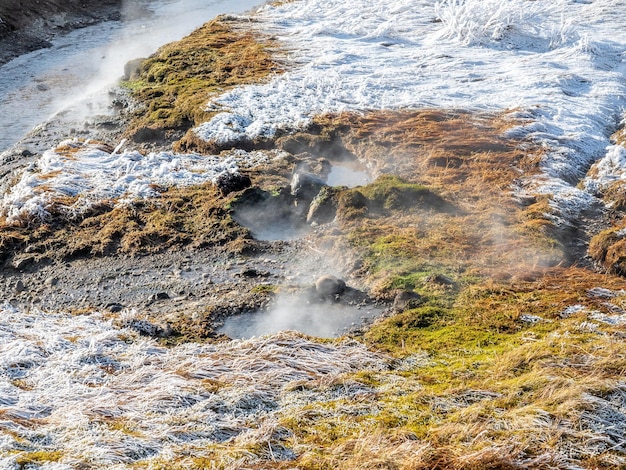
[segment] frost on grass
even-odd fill
[[[73,139],[60,143],[56,148],[46,151],[41,158],[23,172],[14,186],[5,194],[0,202],[0,214],[6,217],[8,222],[15,222],[24,217],[34,217],[44,220],[48,215],[48,207],[65,199],[72,202],[65,209],[69,215],[80,213],[95,203],[103,201],[117,201],[121,203],[138,198],[158,197],[160,191],[168,187],[197,185],[214,180],[221,175],[228,173],[237,173],[239,169],[265,162],[277,155],[272,153],[235,151],[226,155],[214,156],[186,155],[162,152],[143,155],[136,151],[120,151],[122,144],[116,149],[110,149],[100,143]]]
[[[291,333],[213,345],[187,344],[171,349],[162,348],[152,341],[145,341],[130,330],[115,328],[99,314],[76,316],[20,311],[5,304],[0,313],[0,454],[0,466],[6,469],[35,452],[52,452],[66,468],[82,463],[123,468],[135,462],[149,462],[164,459],[180,461],[186,456],[211,457],[211,449],[220,444],[228,445],[231,452],[252,461],[270,454],[279,459],[291,458],[294,454],[282,444],[290,432],[278,425],[277,416],[295,404],[314,404],[336,399],[350,399],[368,392],[367,386],[342,382],[341,375],[358,370],[384,370],[387,366],[385,360],[353,340],[321,344]]]
[[[517,137],[528,138],[545,149],[542,158],[543,177],[523,182],[529,193],[551,194],[554,211],[563,215],[556,221],[558,225],[577,216],[595,200],[576,185],[591,164],[602,155],[625,105],[626,87],[622,57],[626,36],[619,19],[626,11],[626,6],[613,2],[609,8],[603,2],[500,0],[450,0],[441,2],[396,0],[383,4],[361,0],[349,3],[337,1],[308,0],[278,3],[264,7],[257,16],[256,28],[277,38],[289,58],[287,72],[264,83],[239,87],[214,98],[207,106],[218,115],[194,130],[201,139],[230,146],[240,140],[271,139],[278,133],[304,127],[315,115],[347,111],[429,108],[487,110],[515,109],[526,122],[515,131]]]

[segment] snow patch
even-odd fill
[[[533,140],[547,150],[543,162],[544,178],[532,181],[533,191],[554,194],[554,207],[568,218],[575,217],[595,199],[574,187],[592,163],[602,155],[626,105],[626,71],[623,52],[626,47],[626,33],[620,20],[626,13],[626,4],[607,0],[591,2],[536,0],[449,0],[441,2],[398,0],[383,3],[358,0],[348,3],[337,0],[306,0],[266,6],[259,11],[257,28],[281,40],[291,62],[290,71],[263,84],[238,87],[217,97],[206,106],[223,112],[194,130],[202,139],[221,143],[270,138],[280,130],[287,131],[307,124],[314,115],[330,112],[417,108],[461,108],[475,110],[517,110],[528,117],[527,123],[513,132]]]
[[[225,173],[237,173],[240,168],[254,166],[280,156],[281,152],[246,152],[241,150],[218,156],[207,156],[162,152],[143,155],[136,151],[121,151],[122,144],[112,151],[95,142],[72,139],[60,143],[57,148],[46,151],[41,158],[24,171],[15,185],[0,199],[0,214],[6,216],[9,222],[15,221],[26,215],[45,219],[49,214],[47,208],[62,197],[77,198],[67,210],[71,212],[80,212],[100,201],[113,200],[123,204],[137,198],[158,197],[160,188],[201,184],[215,179]]]
[[[388,368],[384,358],[367,350],[364,345],[350,340],[321,344],[292,333],[212,345],[186,344],[172,348],[161,347],[153,340],[145,340],[130,329],[118,329],[101,314],[78,315],[19,310],[8,305],[0,307],[0,400],[2,407],[0,427],[0,468],[13,468],[22,450],[60,451],[62,455],[58,468],[74,467],[82,463],[101,468],[127,468],[135,462],[146,464],[161,459],[169,461],[191,455],[208,458],[213,444],[228,441],[236,448],[256,447],[287,455],[288,449],[280,450],[280,443],[289,432],[278,425],[276,415],[304,398],[299,390],[307,390],[306,400],[312,404],[334,399],[350,400],[368,391],[365,385],[354,383],[335,387],[329,386],[343,374],[359,370],[382,370]],[[254,460],[254,455],[247,451],[248,459]]]

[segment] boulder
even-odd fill
[[[295,197],[297,201],[303,201],[308,205],[326,184],[321,178],[311,173],[305,172],[295,172],[292,177],[290,186],[291,188],[291,195]]]
[[[334,276],[329,275],[325,275],[318,278],[315,283],[315,289],[317,293],[320,297],[327,298],[334,298],[342,294],[346,289],[346,283],[341,279]]]
[[[331,187],[324,186],[314,198],[310,204],[306,220],[308,224],[316,223],[317,224],[323,224],[331,222],[335,217],[337,209],[337,200],[336,193]]]
[[[397,312],[401,312],[407,310],[420,306],[423,300],[421,295],[412,291],[402,291],[395,295],[393,306],[393,310]]]
[[[223,196],[224,196],[232,192],[240,191],[245,189],[251,187],[252,183],[251,179],[247,175],[243,175],[240,173],[224,173],[215,178],[215,184],[218,188]]]

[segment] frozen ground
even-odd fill
[[[89,116],[98,113],[108,113],[109,99],[104,91],[124,74],[124,64],[129,60],[150,55],[162,44],[178,39],[219,14],[245,11],[263,3],[262,0],[186,0],[182,1],[158,0],[150,2],[144,16],[126,21],[111,21],[80,29],[54,38],[51,47],[23,55],[0,67],[0,152],[6,150],[34,127],[64,109],[69,109],[75,115]]]
[[[316,114],[333,111],[435,107],[483,110],[516,110],[513,116],[525,123],[511,132],[532,139],[546,148],[542,177],[522,181],[519,191],[550,194],[562,222],[575,217],[593,202],[593,196],[576,186],[592,163],[606,154],[610,136],[622,118],[626,88],[624,56],[626,36],[621,20],[626,11],[624,3],[606,0],[590,2],[576,1],[475,0],[439,2],[396,0],[381,5],[363,0],[352,2],[309,0],[263,7],[256,17],[261,20],[255,27],[278,38],[289,52],[290,70],[264,84],[244,86],[219,96],[206,106],[223,111],[195,129],[203,139],[227,142],[275,134],[278,129],[295,129],[307,123]],[[26,202],[13,197],[3,203],[5,213],[13,212],[7,205],[25,206]],[[151,156],[156,166],[161,164]]]
[[[228,440],[233,449],[233,468],[238,468],[237,459],[254,459],[245,447],[257,445],[279,458],[290,458],[289,449],[282,449],[281,442],[290,433],[278,425],[275,415],[293,406],[318,403],[341,398],[349,400],[371,392],[362,385],[331,386],[341,375],[355,370],[381,370],[387,367],[384,359],[356,342],[346,341],[323,345],[293,334],[285,334],[213,346],[189,344],[169,349],[160,347],[151,340],[143,340],[129,330],[117,328],[101,315],[78,316],[19,311],[5,304],[0,311],[0,467],[6,469],[20,468],[16,461],[23,452],[63,452],[62,463],[48,463],[40,468],[63,470],[86,464],[100,468],[126,468],[134,462],[169,461],[191,455],[198,459],[210,454],[212,447]]]
[[[243,137],[270,136],[278,129],[295,129],[319,113],[331,111],[436,107],[493,110],[513,109],[524,124],[513,131],[545,145],[542,177],[524,182],[524,191],[550,193],[564,218],[573,217],[595,199],[577,184],[594,161],[607,157],[588,189],[623,175],[624,151],[610,145],[609,137],[622,118],[626,87],[624,57],[626,31],[623,27],[626,4],[617,1],[477,0],[434,2],[423,0],[392,0],[388,2],[309,0],[264,7],[255,26],[278,37],[290,52],[291,70],[261,85],[249,85],[226,93],[208,104],[223,112],[195,130],[206,140],[231,140]],[[5,306],[0,311],[0,466],[18,469],[17,457],[32,451],[62,451],[63,461],[42,468],[67,469],[85,460],[103,468],[123,467],[138,461],[179,458],[227,442],[232,453],[260,443],[270,457],[289,458],[289,450],[281,447],[287,432],[276,424],[276,415],[292,406],[338,398],[352,400],[372,392],[359,384],[333,387],[334,378],[356,369],[381,369],[386,362],[354,342],[319,344],[289,333],[213,346],[190,344],[166,350],[118,325],[126,318],[97,313],[82,316]],[[168,153],[148,155],[139,162],[132,149],[116,151],[80,144],[70,157],[52,148],[19,176],[2,200],[3,215],[45,214],[45,206],[58,195],[73,195],[90,202],[102,197],[153,196],[147,189],[153,184],[189,184],[233,168],[235,162]],[[38,278],[37,296],[48,298],[78,271],[70,265],[61,280]],[[147,274],[161,281],[166,268],[173,270],[169,259]],[[136,288],[145,274],[134,277],[129,268],[124,282]],[[110,278],[95,280],[93,286],[110,285],[118,274],[112,267]],[[200,271],[192,281],[202,283],[205,273]],[[184,271],[171,274],[184,277]]]
[[[206,140],[224,141],[273,135],[277,129],[291,129],[305,124],[316,114],[333,111],[435,107],[486,110],[518,110],[516,117],[527,123],[514,133],[527,136],[547,149],[543,164],[546,177],[525,182],[525,191],[553,194],[555,206],[567,217],[574,217],[592,201],[591,195],[574,187],[592,163],[605,154],[609,139],[622,117],[626,88],[624,56],[626,37],[622,22],[626,9],[625,3],[607,0],[592,1],[458,0],[440,2],[396,0],[382,4],[362,0],[354,2],[311,0],[263,7],[260,28],[277,36],[289,51],[294,68],[266,84],[238,88],[212,101],[208,107],[224,110],[213,119],[197,128],[196,132]]]

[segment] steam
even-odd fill
[[[106,27],[111,28],[113,38],[104,46],[97,45],[85,53],[86,65],[86,75],[91,75],[78,92],[59,101],[57,106],[63,109],[71,107],[75,118],[84,119],[96,110],[101,113],[106,113],[110,103],[105,91],[123,75],[125,64],[131,60],[146,57],[154,53],[161,45],[180,39],[217,15],[229,11],[240,11],[248,9],[261,2],[257,0],[243,0],[226,2],[225,0],[191,0],[169,1],[162,0],[157,2],[125,0],[122,7],[122,25]]]
[[[290,272],[294,272],[304,284],[301,294],[282,294],[269,310],[232,316],[226,320],[220,332],[232,338],[247,338],[292,330],[319,337],[338,337],[380,315],[382,309],[367,304],[364,294],[346,288],[344,281],[335,276],[320,276],[313,286],[312,280],[324,272],[331,272],[340,276],[336,266],[329,266],[336,261],[332,256],[311,249],[311,253],[294,257],[288,268]],[[299,173],[295,173],[291,188],[284,188],[278,196],[271,197],[265,193],[253,196],[232,214],[236,221],[248,227],[257,240],[295,240],[305,237],[311,228],[305,221],[309,204],[295,198],[300,203],[294,206],[293,189]],[[342,161],[331,165],[325,184],[332,186],[346,186],[353,187],[368,183],[371,179],[365,169],[356,162]],[[306,174],[316,180],[317,176]]]
[[[231,12],[243,12],[261,4],[263,0],[169,0],[139,1],[125,0],[123,8],[123,22],[107,22],[76,30],[55,39],[51,48],[24,55],[0,67],[0,117],[0,152],[7,149],[37,125],[54,117],[69,122],[71,126],[82,126],[82,121],[96,115],[107,115],[111,113],[110,100],[107,91],[123,74],[125,64],[130,60],[151,55],[163,44],[179,39],[207,21],[222,13]]]
[[[258,336],[292,330],[297,331],[313,336],[327,338],[337,337],[348,332],[348,330],[378,316],[381,312],[381,308],[352,306],[343,304],[327,303],[311,303],[302,297],[286,296],[280,296],[275,306],[265,312],[248,313],[229,317],[219,331],[234,339],[246,339]]]

